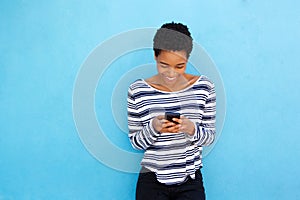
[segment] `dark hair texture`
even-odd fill
[[[172,22],[170,23],[166,23],[161,26],[157,31],[154,37],[153,42],[153,48],[156,57],[160,54],[161,50],[174,51],[180,51],[184,50],[187,54],[187,58],[189,57],[193,47],[193,40],[187,26],[180,23],[176,23]]]

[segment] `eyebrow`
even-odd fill
[[[179,63],[175,65],[177,66],[187,64],[184,62],[182,63]],[[160,61],[159,63],[166,65],[168,65],[170,64]]]

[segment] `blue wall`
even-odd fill
[[[195,40],[204,47],[216,64],[223,79],[227,99],[225,124],[222,134],[213,150],[204,160],[204,179],[208,200],[226,199],[230,200],[265,199],[300,199],[300,173],[299,169],[300,159],[299,132],[300,108],[299,104],[300,96],[298,87],[300,42],[300,2],[295,0],[279,1],[253,1],[243,0],[217,1],[186,1],[168,0],[159,2],[127,1],[120,2],[113,0],[89,1],[11,1],[5,0],[0,2],[0,123],[0,199],[133,199],[137,174],[121,172],[105,166],[90,154],[80,140],[73,120],[72,105],[73,86],[80,67],[91,51],[99,44],[112,36],[131,29],[160,26],[163,22],[178,21],[188,24]],[[110,136],[113,141],[123,148],[129,148],[128,141],[122,136]],[[150,58],[144,55],[140,59],[145,59],[145,63],[149,62]],[[134,60],[128,62],[134,67],[136,64]]]

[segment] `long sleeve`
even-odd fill
[[[215,131],[216,113],[216,97],[215,88],[213,83],[211,83],[209,91],[209,93],[205,102],[204,109],[202,117],[202,120],[194,122],[195,124],[195,132],[194,136],[190,137],[190,140],[196,142],[198,146],[207,146],[213,143],[213,142],[215,138],[216,129]]]
[[[128,91],[127,104],[128,119],[129,137],[130,141],[132,145],[135,149],[144,150],[145,150],[155,142],[160,134],[160,133],[155,131],[152,125],[152,120],[151,120],[147,123],[144,126],[141,120],[142,120],[142,115],[137,108],[136,101],[131,88],[130,87]]]

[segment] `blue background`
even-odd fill
[[[190,0],[185,2],[176,0],[156,1],[122,1],[109,0],[95,1],[91,0],[83,1],[58,0],[50,1],[11,1],[5,0],[0,2],[0,123],[0,199],[134,199],[135,186],[137,175],[118,171],[105,166],[88,153],[78,137],[72,114],[72,95],[75,79],[82,63],[93,49],[99,44],[114,35],[131,29],[147,27],[157,27],[166,22],[177,21],[188,24],[195,40],[205,48],[216,64],[223,78],[227,99],[227,112],[224,129],[220,138],[213,150],[204,160],[203,174],[208,200],[227,199],[231,200],[262,199],[300,199],[300,174],[299,170],[300,158],[299,131],[300,110],[299,103],[300,97],[298,88],[300,41],[300,2],[295,0],[279,1],[252,1],[246,0],[214,1]],[[118,142],[126,148],[129,144],[123,138],[113,137],[114,142]],[[145,62],[151,60],[144,56]]]

